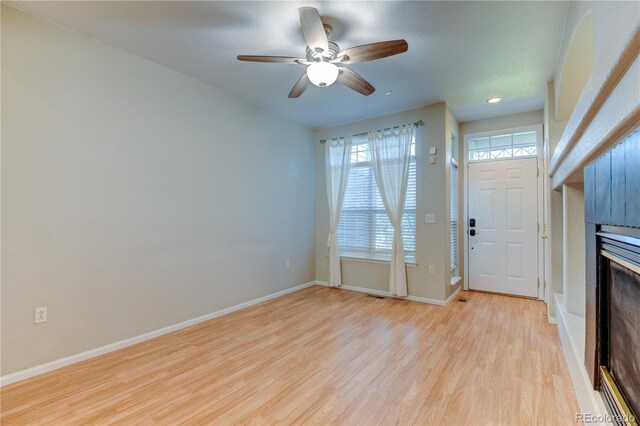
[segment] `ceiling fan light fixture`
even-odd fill
[[[375,88],[364,78],[343,65],[347,65],[380,59],[404,53],[408,50],[408,45],[405,39],[391,40],[361,45],[342,50],[336,43],[328,39],[334,29],[329,25],[324,23],[317,9],[313,7],[306,6],[298,8],[300,23],[306,46],[306,53],[304,58],[283,56],[247,55],[240,55],[236,58],[241,61],[305,65],[307,69],[294,85],[288,96],[291,99],[300,97],[305,90],[312,84],[319,87],[327,87],[337,82],[365,96],[369,96],[375,92]]]
[[[485,101],[489,104],[494,104],[498,103],[502,101],[502,98],[500,97],[493,97],[488,99]]]
[[[335,65],[331,63],[327,62],[317,62],[310,65],[307,69],[307,75],[311,83],[319,87],[326,87],[332,85],[336,80],[338,76],[339,72],[339,68]]]

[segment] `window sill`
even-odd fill
[[[452,276],[451,279],[450,284],[453,286],[457,284],[463,278],[459,276]]]
[[[345,253],[341,253],[340,256],[341,260],[355,261],[369,263],[390,264],[390,259],[386,257],[354,252],[349,252]],[[413,268],[417,267],[417,262],[414,260],[404,260],[407,267]]]

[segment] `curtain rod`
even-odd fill
[[[424,126],[424,124],[423,120],[419,120],[419,121],[413,123],[416,127],[420,126]],[[381,131],[393,130],[391,129],[393,129],[401,127],[399,126],[394,126],[396,127],[386,128]],[[366,133],[362,133],[354,135],[352,136],[361,136],[369,134],[365,132]],[[326,139],[322,139],[321,138],[320,143],[323,144],[326,142]]]

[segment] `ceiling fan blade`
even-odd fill
[[[306,72],[302,75],[302,76],[295,84],[290,92],[288,96],[290,98],[296,98],[300,96],[309,86],[311,84]]]
[[[339,74],[337,78],[337,81],[354,90],[366,96],[372,94],[376,89],[367,81],[362,77],[355,72],[347,68],[341,67]]]
[[[302,29],[306,43],[312,50],[320,54],[328,51],[329,49],[327,36],[325,32],[324,27],[317,9],[310,7],[301,7],[299,10],[299,15]]]
[[[404,39],[400,40],[396,40],[373,43],[346,49],[341,52],[342,62],[346,64],[375,60],[395,55],[406,52],[408,49],[408,43]]]
[[[240,55],[236,58],[241,61],[259,62],[270,63],[278,63],[297,64],[301,64],[302,62],[306,62],[306,59],[292,57],[278,56],[269,56],[247,55]]]

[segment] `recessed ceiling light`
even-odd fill
[[[498,97],[493,97],[486,100],[487,103],[492,104],[498,103],[503,100],[501,99],[503,98]]]
[[[388,96],[392,94],[392,91],[386,91],[388,92],[384,92],[384,96]]]

